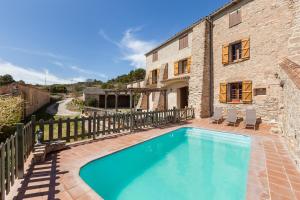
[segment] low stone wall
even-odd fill
[[[298,166],[300,167],[300,83],[300,75],[298,79],[295,75],[300,70],[300,66],[288,60],[286,60],[280,64],[282,69],[281,72],[280,77],[282,81],[283,89],[283,98],[282,102],[283,106],[280,127],[284,136],[286,139],[289,148]],[[294,69],[299,69],[295,71]]]

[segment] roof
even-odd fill
[[[85,89],[84,89],[83,93],[86,94],[92,94],[99,95],[107,93],[113,94],[118,93],[122,93],[129,94],[130,92],[137,93],[154,92],[165,91],[165,89],[159,88],[135,88],[117,89],[103,89],[95,87],[89,87]]]
[[[190,31],[196,26],[198,25],[205,20],[209,19],[215,16],[223,11],[228,8],[244,0],[231,0],[230,2],[224,5],[213,12],[207,16],[204,17],[198,20],[191,25],[179,32],[174,35],[167,40],[151,50],[144,55],[146,56],[156,51],[162,47],[176,39],[186,33]]]

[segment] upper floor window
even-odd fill
[[[182,74],[187,73],[187,63],[188,63],[187,59],[185,59],[180,61],[179,60],[178,67],[178,74]]]
[[[239,9],[236,10],[229,14],[229,26],[230,28],[239,24],[242,22],[241,14],[241,10]]]
[[[154,62],[158,60],[158,52],[157,51],[153,53],[152,56],[152,61]]]
[[[240,60],[242,57],[242,45],[240,40],[239,42],[231,44],[230,47],[230,61],[233,62]]]
[[[192,63],[191,57],[175,62],[174,65],[174,75],[176,76],[181,74],[190,73],[191,61]]]
[[[179,50],[183,49],[187,47],[188,47],[188,34],[184,36],[179,39]]]
[[[248,37],[247,39],[243,39],[236,42],[234,42],[230,44],[223,45],[222,50],[222,63],[225,65],[236,62],[246,60],[250,58],[250,40]]]

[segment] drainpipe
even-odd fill
[[[213,64],[214,64],[213,59],[213,21],[211,17],[210,16],[205,20],[207,20],[209,28],[209,48],[210,60],[209,64],[210,76],[210,115],[212,116],[214,108],[214,73],[213,75],[214,71]]]

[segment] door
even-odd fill
[[[180,101],[180,108],[183,108],[188,107],[188,98],[189,94],[188,87],[182,87],[184,88],[180,88],[180,99],[179,97]]]

